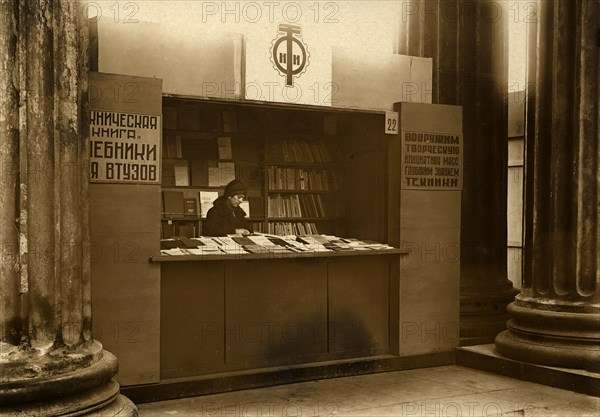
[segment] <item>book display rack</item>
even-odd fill
[[[247,199],[242,206],[255,231],[278,235],[345,234],[347,198],[343,198],[344,180],[340,141],[346,139],[339,134],[338,125],[343,118],[334,112],[281,108],[271,106],[169,98],[163,98],[163,137],[161,238],[183,237],[192,238],[202,236],[202,223],[213,202],[223,192],[225,184],[234,179],[242,180],[247,186]]]
[[[160,368],[161,382],[210,380],[213,376],[241,371],[259,374],[280,365],[314,366],[320,363],[358,358],[366,360],[396,352],[398,316],[392,312],[397,305],[398,265],[405,252],[388,244],[388,175],[389,139],[384,132],[384,115],[380,112],[368,112],[328,108],[267,103],[226,102],[163,97],[164,132],[162,239],[160,253],[149,259],[161,269],[161,299]],[[202,223],[208,209],[231,178],[243,181],[247,188],[247,205],[244,209],[253,227],[253,235],[202,236]],[[286,331],[267,337],[243,337],[245,330],[259,323],[278,326]],[[294,338],[284,332],[294,328]],[[203,337],[204,324],[211,328]]]

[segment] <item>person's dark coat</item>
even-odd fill
[[[220,195],[213,203],[213,207],[208,211],[206,220],[202,222],[202,235],[207,236],[223,236],[236,233],[236,229],[245,229],[252,231],[251,225],[245,218],[246,214],[244,210],[239,207],[231,207],[228,202],[226,197]]]

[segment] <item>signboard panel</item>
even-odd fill
[[[462,110],[461,106],[403,102],[395,104],[394,109],[400,113],[399,135],[390,138],[389,169],[389,241],[410,253],[399,264],[399,314],[398,327],[394,329],[398,335],[397,343],[392,345],[392,351],[402,356],[446,352],[450,355],[459,344],[460,312],[460,294],[461,204],[463,177],[463,145]],[[429,329],[438,329],[442,337],[422,337]]]
[[[402,158],[401,156],[402,189],[441,190],[462,190],[463,176],[462,169],[463,139],[461,134],[453,134],[402,130],[401,135]]]
[[[169,24],[161,14],[161,23],[139,21],[134,24],[124,24],[109,18],[98,19],[98,68],[101,72],[162,79],[162,89],[165,94],[176,94],[223,99],[241,99],[241,65],[242,35],[215,30],[210,31],[203,25],[191,24],[187,25]],[[186,7],[169,2],[169,13],[179,7]],[[145,3],[144,9],[151,7]]]
[[[97,182],[158,183],[160,178],[160,116],[96,110],[92,110],[90,117],[90,181]]]
[[[398,112],[388,111],[386,111],[385,118],[385,124],[384,131],[385,129],[385,134],[392,134],[396,135],[398,132],[399,120],[399,116]]]
[[[144,261],[160,252],[160,234],[161,192],[160,186],[162,83],[160,79],[91,72],[89,76],[91,169],[90,176],[90,227],[91,249],[92,311],[94,337],[119,358],[120,364],[116,379],[122,386],[155,383],[160,381],[160,272],[160,266]]]
[[[162,99],[161,80],[117,75],[107,78],[107,74],[90,73],[90,182],[159,184],[160,180],[161,153],[162,111],[160,106],[150,106],[146,103],[161,103]]]
[[[322,41],[319,37],[320,32],[316,30],[315,25],[308,24],[304,25],[275,24],[262,31],[254,31],[245,35],[245,70],[244,99],[249,100],[328,106],[335,105],[335,89],[331,77],[331,47]]]
[[[376,50],[358,51],[354,48],[337,46],[332,49],[332,69],[331,80],[335,87],[334,106],[341,107],[375,109],[391,111],[395,102],[432,103],[432,59],[394,54]]]

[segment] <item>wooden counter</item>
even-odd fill
[[[397,286],[399,257],[403,252],[397,249],[341,252],[176,256],[156,256],[151,261],[161,263],[161,379],[201,376],[217,373],[347,358],[390,354],[390,324],[399,317],[389,306],[397,306],[397,292],[389,289]]]
[[[393,248],[395,249],[377,250],[364,250],[342,251],[314,252],[300,252],[278,253],[250,253],[228,254],[204,255],[166,255],[154,256],[150,258],[150,262],[175,262],[204,261],[219,260],[223,261],[238,260],[275,259],[304,258],[342,257],[346,257],[400,254],[409,254],[404,250]]]

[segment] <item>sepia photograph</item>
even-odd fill
[[[600,411],[600,0],[0,0],[0,417],[596,417]]]

